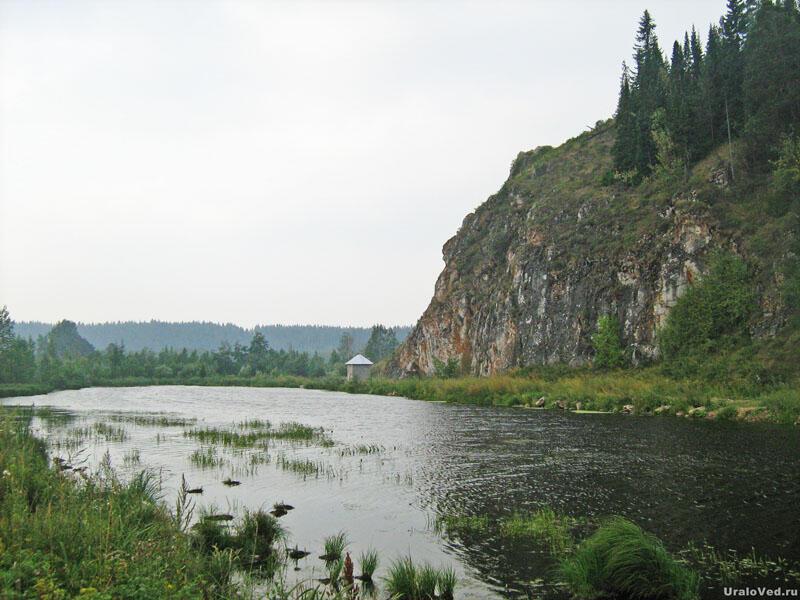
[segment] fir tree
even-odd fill
[[[616,136],[614,145],[612,150],[615,168],[619,172],[628,172],[636,168],[635,160],[637,139],[635,117],[632,104],[629,70],[627,66],[623,61],[620,85],[620,91],[617,108],[615,115],[616,129]]]
[[[755,165],[766,166],[776,155],[783,136],[800,131],[800,46],[800,21],[795,7],[780,6],[764,2],[759,9],[745,44],[744,53],[745,62],[744,75],[744,101],[747,117],[745,132],[749,158]]]

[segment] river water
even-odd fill
[[[190,486],[203,486],[204,494],[194,497],[197,505],[235,514],[284,501],[296,507],[280,520],[289,532],[289,545],[314,552],[290,578],[325,577],[324,563],[318,560],[324,537],[345,530],[354,559],[369,546],[381,553],[380,577],[392,559],[410,555],[417,561],[455,568],[459,578],[457,598],[560,596],[551,585],[553,563],[547,551],[532,541],[511,540],[501,535],[498,523],[505,517],[547,506],[567,515],[594,520],[607,515],[623,515],[662,538],[671,550],[704,540],[719,548],[800,560],[800,431],[781,426],[590,414],[432,403],[398,398],[295,389],[163,386],[135,388],[95,388],[3,400],[3,404],[49,406],[74,413],[76,421],[60,426],[37,419],[33,426],[54,444],[52,452],[94,468],[106,452],[123,475],[148,466],[161,474],[165,500],[172,503],[182,474]],[[189,427],[232,427],[245,420],[258,418],[276,424],[293,421],[324,429],[333,446],[272,441],[266,451],[270,461],[248,469],[250,451],[220,451],[224,466],[204,469],[189,461],[190,453],[204,445],[182,434]],[[128,431],[125,441],[107,441],[101,436],[87,438],[77,445],[57,447],[72,427],[84,427],[130,413],[171,415],[198,419],[194,425],[168,427],[116,422]],[[479,534],[446,535],[432,527],[438,515],[488,516],[488,528]],[[280,467],[281,459],[312,461],[318,470],[305,475]],[[221,481],[230,475],[242,485],[228,488]],[[139,463],[130,465],[130,454],[138,449]]]

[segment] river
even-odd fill
[[[800,560],[800,431],[776,425],[700,421],[444,404],[387,397],[296,389],[162,386],[134,388],[94,388],[3,400],[3,404],[50,406],[76,416],[67,424],[35,419],[37,433],[51,441],[53,453],[95,469],[106,452],[123,475],[147,467],[161,473],[165,501],[172,502],[183,474],[190,486],[202,486],[204,493],[194,497],[196,504],[235,514],[284,501],[296,507],[280,520],[289,532],[289,544],[314,551],[290,577],[303,578],[324,577],[324,562],[317,560],[324,536],[346,531],[354,559],[369,546],[381,554],[380,576],[393,558],[410,555],[416,560],[457,569],[459,598],[558,596],[551,585],[553,562],[548,552],[531,541],[504,538],[497,524],[505,517],[547,505],[560,513],[592,521],[607,515],[623,515],[662,538],[671,550],[704,540],[716,547]],[[202,444],[182,432],[193,427],[229,428],[252,418],[279,423],[294,421],[323,429],[333,445],[270,440],[267,462],[253,466],[248,456],[257,450],[218,450],[225,464],[204,469],[188,459]],[[488,527],[479,533],[445,534],[435,530],[437,515],[488,516]],[[111,422],[126,429],[124,442],[93,435],[74,445],[65,444],[70,428],[91,426],[96,422]],[[125,422],[125,415],[164,414],[198,420],[184,427]],[[307,460],[315,469],[304,474],[282,467],[281,462]],[[229,476],[242,482],[238,487],[225,487],[221,481]]]

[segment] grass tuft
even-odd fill
[[[616,517],[609,521],[579,545],[574,554],[562,560],[559,569],[562,578],[571,592],[577,597],[590,599],[611,597],[620,598],[646,598],[650,600],[697,600],[699,585],[698,575],[673,558],[658,539],[644,531],[636,525],[620,517]]]

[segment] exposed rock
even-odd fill
[[[623,414],[631,414],[633,413],[635,409],[634,405],[630,404],[627,404],[622,407],[622,410]]]
[[[671,410],[671,406],[669,405],[661,405],[654,410],[654,413],[658,415],[662,414]]]
[[[684,411],[680,411],[680,410],[676,412],[676,416],[678,417],[682,417],[686,416]]]
[[[575,410],[579,411],[582,410],[583,404],[582,402],[576,402],[575,406]]]
[[[545,406],[546,399],[544,398],[546,397],[541,397],[535,402],[535,406],[538,408],[541,408]]]
[[[694,407],[688,410],[687,416],[694,417],[704,417],[706,414],[706,409],[701,406],[697,406],[699,407]]]
[[[702,192],[683,190],[673,196],[646,197],[646,188],[601,187],[596,183],[611,167],[610,151],[614,132],[609,128],[587,137],[580,137],[561,146],[520,153],[504,186],[464,220],[460,229],[443,247],[444,268],[436,283],[432,301],[387,368],[394,375],[435,373],[435,361],[457,360],[466,373],[487,375],[518,367],[560,363],[574,365],[587,364],[593,355],[591,336],[601,315],[617,315],[629,356],[637,363],[657,357],[655,333],[679,298],[706,271],[709,255],[719,248],[737,252],[740,245],[714,221]],[[781,306],[764,307],[764,331],[781,320]]]

